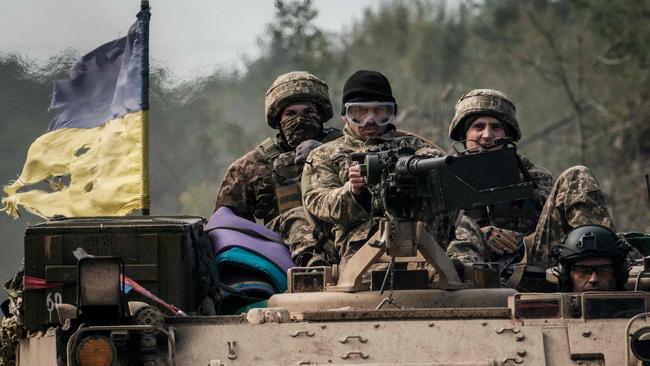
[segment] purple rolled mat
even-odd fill
[[[221,207],[211,216],[207,224],[205,225],[204,230],[214,246],[215,255],[231,247],[239,247],[259,255],[267,259],[273,263],[286,273],[287,270],[295,265],[292,260],[289,249],[284,243],[280,234],[248,220],[235,215],[228,207]]]

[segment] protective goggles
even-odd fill
[[[378,125],[381,126],[389,124],[393,122],[395,115],[395,104],[391,102],[352,102],[344,104],[345,110],[345,115],[348,120],[360,126],[364,126],[368,123],[372,121]]]
[[[594,271],[599,276],[611,276],[615,270],[611,264],[596,265],[590,266],[592,265],[585,265],[579,264],[581,265],[574,265],[570,270],[575,273],[581,277],[585,277],[590,276]]]

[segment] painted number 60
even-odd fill
[[[60,304],[63,302],[61,293],[57,292],[49,292],[46,298],[46,306],[49,313],[49,317],[51,323],[52,320],[52,313],[55,309],[56,304]]]

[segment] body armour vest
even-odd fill
[[[300,185],[301,177],[304,163],[296,164],[295,161],[296,154],[295,150],[290,149],[277,137],[269,137],[259,144],[256,149],[264,158],[272,168],[273,175],[274,191],[278,210],[280,214],[285,212],[295,207],[302,206],[302,197]],[[322,138],[318,141],[325,143],[335,140],[342,136],[341,130],[331,128],[324,128]]]

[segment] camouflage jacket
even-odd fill
[[[312,151],[307,160],[303,173],[302,181],[303,203],[306,209],[318,219],[333,225],[334,243],[341,257],[348,258],[361,247],[374,231],[376,224],[371,215],[372,209],[372,199],[365,200],[359,196],[352,194],[348,180],[348,171],[353,162],[350,155],[359,152],[364,152],[378,145],[398,139],[407,141],[408,145],[414,149],[418,155],[443,156],[442,150],[429,141],[407,132],[392,129],[381,137],[363,141],[352,132],[350,128],[346,126],[343,132],[343,137],[333,142],[325,144]],[[451,220],[435,220],[427,225],[435,238],[445,245],[448,241]]]
[[[561,242],[571,229],[586,224],[598,224],[616,231],[613,221],[607,210],[605,199],[599,184],[595,177],[587,167],[581,166],[574,166],[564,171],[554,183],[547,198],[542,211],[538,218],[537,226],[527,247],[528,251],[528,264],[534,265],[544,268],[550,267],[552,263],[551,250],[554,246]],[[456,230],[456,238],[450,244],[447,250],[447,254],[465,263],[471,263],[497,260],[501,258],[489,252],[479,226],[476,222],[465,215]],[[628,259],[638,259],[643,256],[635,247],[628,254]],[[528,289],[525,284],[523,288]],[[531,290],[538,291],[532,287]]]
[[[6,309],[8,312],[2,319],[0,326],[0,366],[10,366],[16,364],[16,351],[20,339],[25,338],[27,332],[24,328],[23,278],[24,274],[24,262],[14,277],[5,283],[4,287],[7,292],[8,299],[3,305],[3,314]]]
[[[231,208],[237,215],[253,221],[257,218],[267,224],[280,214],[277,195],[283,193],[283,188],[294,187],[298,191],[303,164],[294,164],[295,152],[277,136],[263,141],[253,150],[249,152],[231,164],[226,173],[216,198],[214,211],[223,206]],[[341,136],[341,131],[331,128],[325,128],[321,137],[320,142],[331,141]],[[300,191],[296,194],[284,193],[293,196],[293,207],[300,204]],[[284,192],[291,192],[291,189],[285,190]],[[288,206],[286,210],[293,208]]]

